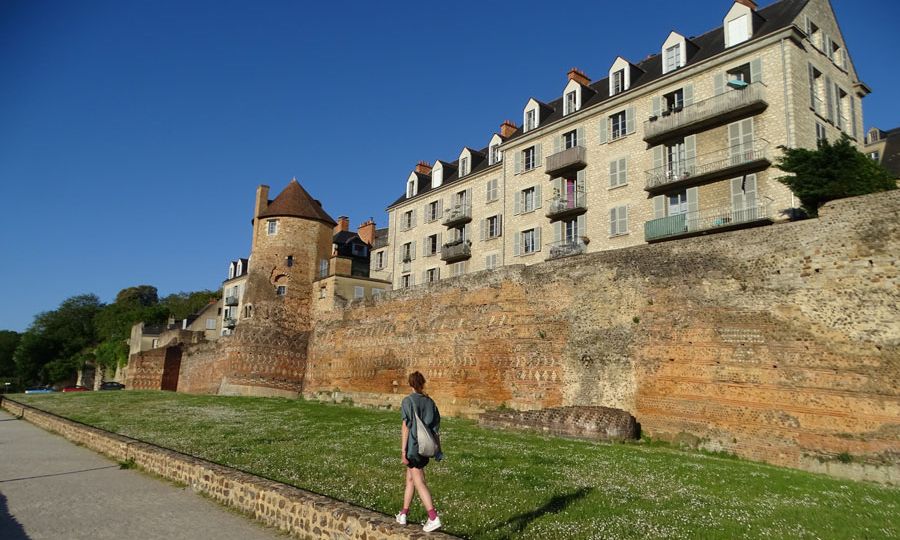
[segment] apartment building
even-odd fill
[[[900,128],[896,128],[889,130],[882,130],[878,128],[872,128],[866,133],[864,152],[872,159],[882,165],[890,171],[895,179],[900,180]]]
[[[837,139],[842,132],[862,144],[862,99],[870,92],[856,74],[829,0],[783,0],[761,9],[751,0],[738,0],[727,9],[721,26],[695,38],[673,32],[660,41],[658,53],[636,62],[618,56],[601,79],[593,81],[579,69],[570,70],[560,96],[547,102],[531,98],[524,106],[521,125],[506,121],[479,151],[465,146],[454,161],[420,162],[407,178],[405,193],[389,206],[389,237],[384,248],[384,267],[378,269],[397,289],[508,264],[531,264],[561,257],[773,223],[790,217],[799,203],[777,179],[783,173],[773,167],[779,146],[814,148],[820,138]]]
[[[228,277],[223,283],[222,289],[223,293],[221,320],[219,327],[222,335],[230,335],[241,318],[250,317],[252,308],[248,306],[243,306],[243,298],[249,271],[249,258],[240,258],[230,262],[228,268]],[[242,314],[242,308],[247,312]]]

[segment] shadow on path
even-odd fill
[[[40,475],[25,477],[5,479],[0,479],[0,483],[4,483],[25,480],[35,479],[67,475],[76,474],[93,471],[109,469],[116,469],[121,467],[117,465],[109,465],[111,466],[106,466],[73,471]],[[0,538],[6,538],[1,536],[0,536]]]
[[[7,540],[30,540],[21,524],[9,513],[6,498],[2,492],[0,492],[0,538]]]
[[[592,492],[594,488],[583,487],[568,494],[554,496],[542,506],[534,510],[513,516],[506,521],[492,528],[492,530],[500,530],[509,528],[513,534],[517,535],[521,533],[534,521],[548,514],[552,514],[559,513],[573,503],[585,497]]]

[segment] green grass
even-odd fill
[[[724,457],[685,452],[663,446],[639,444],[603,444],[481,429],[472,420],[446,419],[441,428],[447,459],[427,467],[427,477],[447,532],[471,538],[900,538],[900,489],[848,481]],[[404,470],[399,461],[399,413],[284,399],[198,396],[158,392],[126,391],[27,396],[19,395],[13,399],[80,421],[393,515],[401,504]],[[414,502],[411,520],[424,520],[424,511]]]

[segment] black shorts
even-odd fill
[[[429,457],[417,456],[413,458],[407,457],[409,463],[407,465],[408,468],[424,469],[429,462]]]

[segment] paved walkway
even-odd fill
[[[102,456],[0,411],[0,540],[43,539],[187,539],[246,540],[287,538],[270,529],[266,529],[185,488],[181,488],[133,470],[121,470],[118,464]]]

